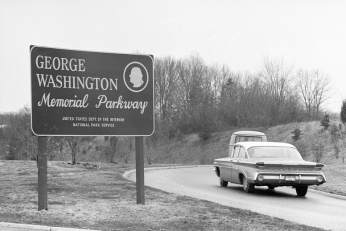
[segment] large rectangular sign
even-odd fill
[[[32,98],[32,130],[34,134],[41,136],[73,136],[86,135],[90,136],[99,135],[146,136],[151,135],[154,131],[154,81],[153,58],[147,55],[104,53],[58,49],[45,47],[31,46],[31,76]]]

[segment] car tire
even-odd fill
[[[244,191],[248,193],[252,193],[254,190],[254,186],[256,186],[252,183],[249,183],[246,177],[244,175],[243,177],[243,181],[242,179],[243,183],[243,187]]]
[[[221,177],[221,175],[219,178],[220,186],[225,187],[227,187],[228,183],[228,181],[224,181]]]
[[[298,196],[304,197],[307,193],[308,189],[308,186],[297,186],[296,188],[296,192]]]

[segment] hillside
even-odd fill
[[[228,154],[228,145],[231,134],[236,131],[243,130],[254,130],[264,132],[268,137],[268,141],[281,142],[287,142],[296,146],[305,160],[320,162],[327,165],[322,169],[327,178],[327,182],[321,186],[311,188],[326,192],[346,196],[346,189],[343,184],[346,180],[346,164],[343,159],[346,155],[346,148],[341,140],[333,141],[332,133],[332,125],[326,131],[321,125],[319,121],[294,123],[267,128],[242,128],[232,129],[227,131],[214,133],[210,135],[210,139],[204,141],[196,134],[192,134],[183,136],[163,142],[155,149],[151,148],[147,149],[145,155],[150,159],[152,163],[181,164],[212,164],[215,158],[226,157]],[[292,138],[292,133],[296,128],[300,129],[302,133],[301,137],[298,141],[294,142]],[[333,121],[329,124],[339,126],[338,121]],[[335,146],[337,146],[339,151],[337,159],[336,155]]]
[[[343,163],[342,157],[345,156],[346,151],[340,140],[332,143],[331,126],[326,130],[321,126],[319,121],[310,122],[293,123],[267,128],[234,128],[228,131],[212,133],[209,139],[205,141],[197,134],[181,135],[172,139],[161,141],[157,148],[147,148],[146,153],[147,157],[154,163],[181,164],[212,164],[214,158],[224,157],[228,155],[228,145],[231,134],[236,131],[243,130],[253,130],[263,132],[267,135],[269,141],[290,143],[296,146],[301,153],[305,160],[316,161],[324,163],[328,165],[333,164]],[[296,128],[300,129],[302,133],[301,138],[295,142],[292,138],[292,133]],[[337,144],[339,151],[339,157],[336,158],[334,146]],[[321,152],[320,156],[316,156],[315,152],[316,150]],[[338,125],[338,121],[332,121],[330,124]]]

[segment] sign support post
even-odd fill
[[[135,138],[136,158],[136,182],[137,200],[137,204],[141,204],[144,205],[145,203],[144,183],[144,141],[143,137],[136,136]]]
[[[38,209],[39,211],[44,209],[48,211],[47,202],[47,137],[45,136],[39,136],[38,139],[38,157],[37,161],[38,171]]]

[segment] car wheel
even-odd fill
[[[308,189],[308,186],[297,186],[296,188],[296,192],[298,196],[304,197],[307,193]]]
[[[273,186],[268,186],[267,185],[268,189],[272,190],[276,188]]]
[[[243,177],[243,188],[245,192],[250,193],[254,191],[254,185],[253,183],[249,183],[246,177],[244,175]]]
[[[220,186],[225,187],[227,187],[228,183],[228,181],[224,181],[221,177],[221,175],[219,178]]]

